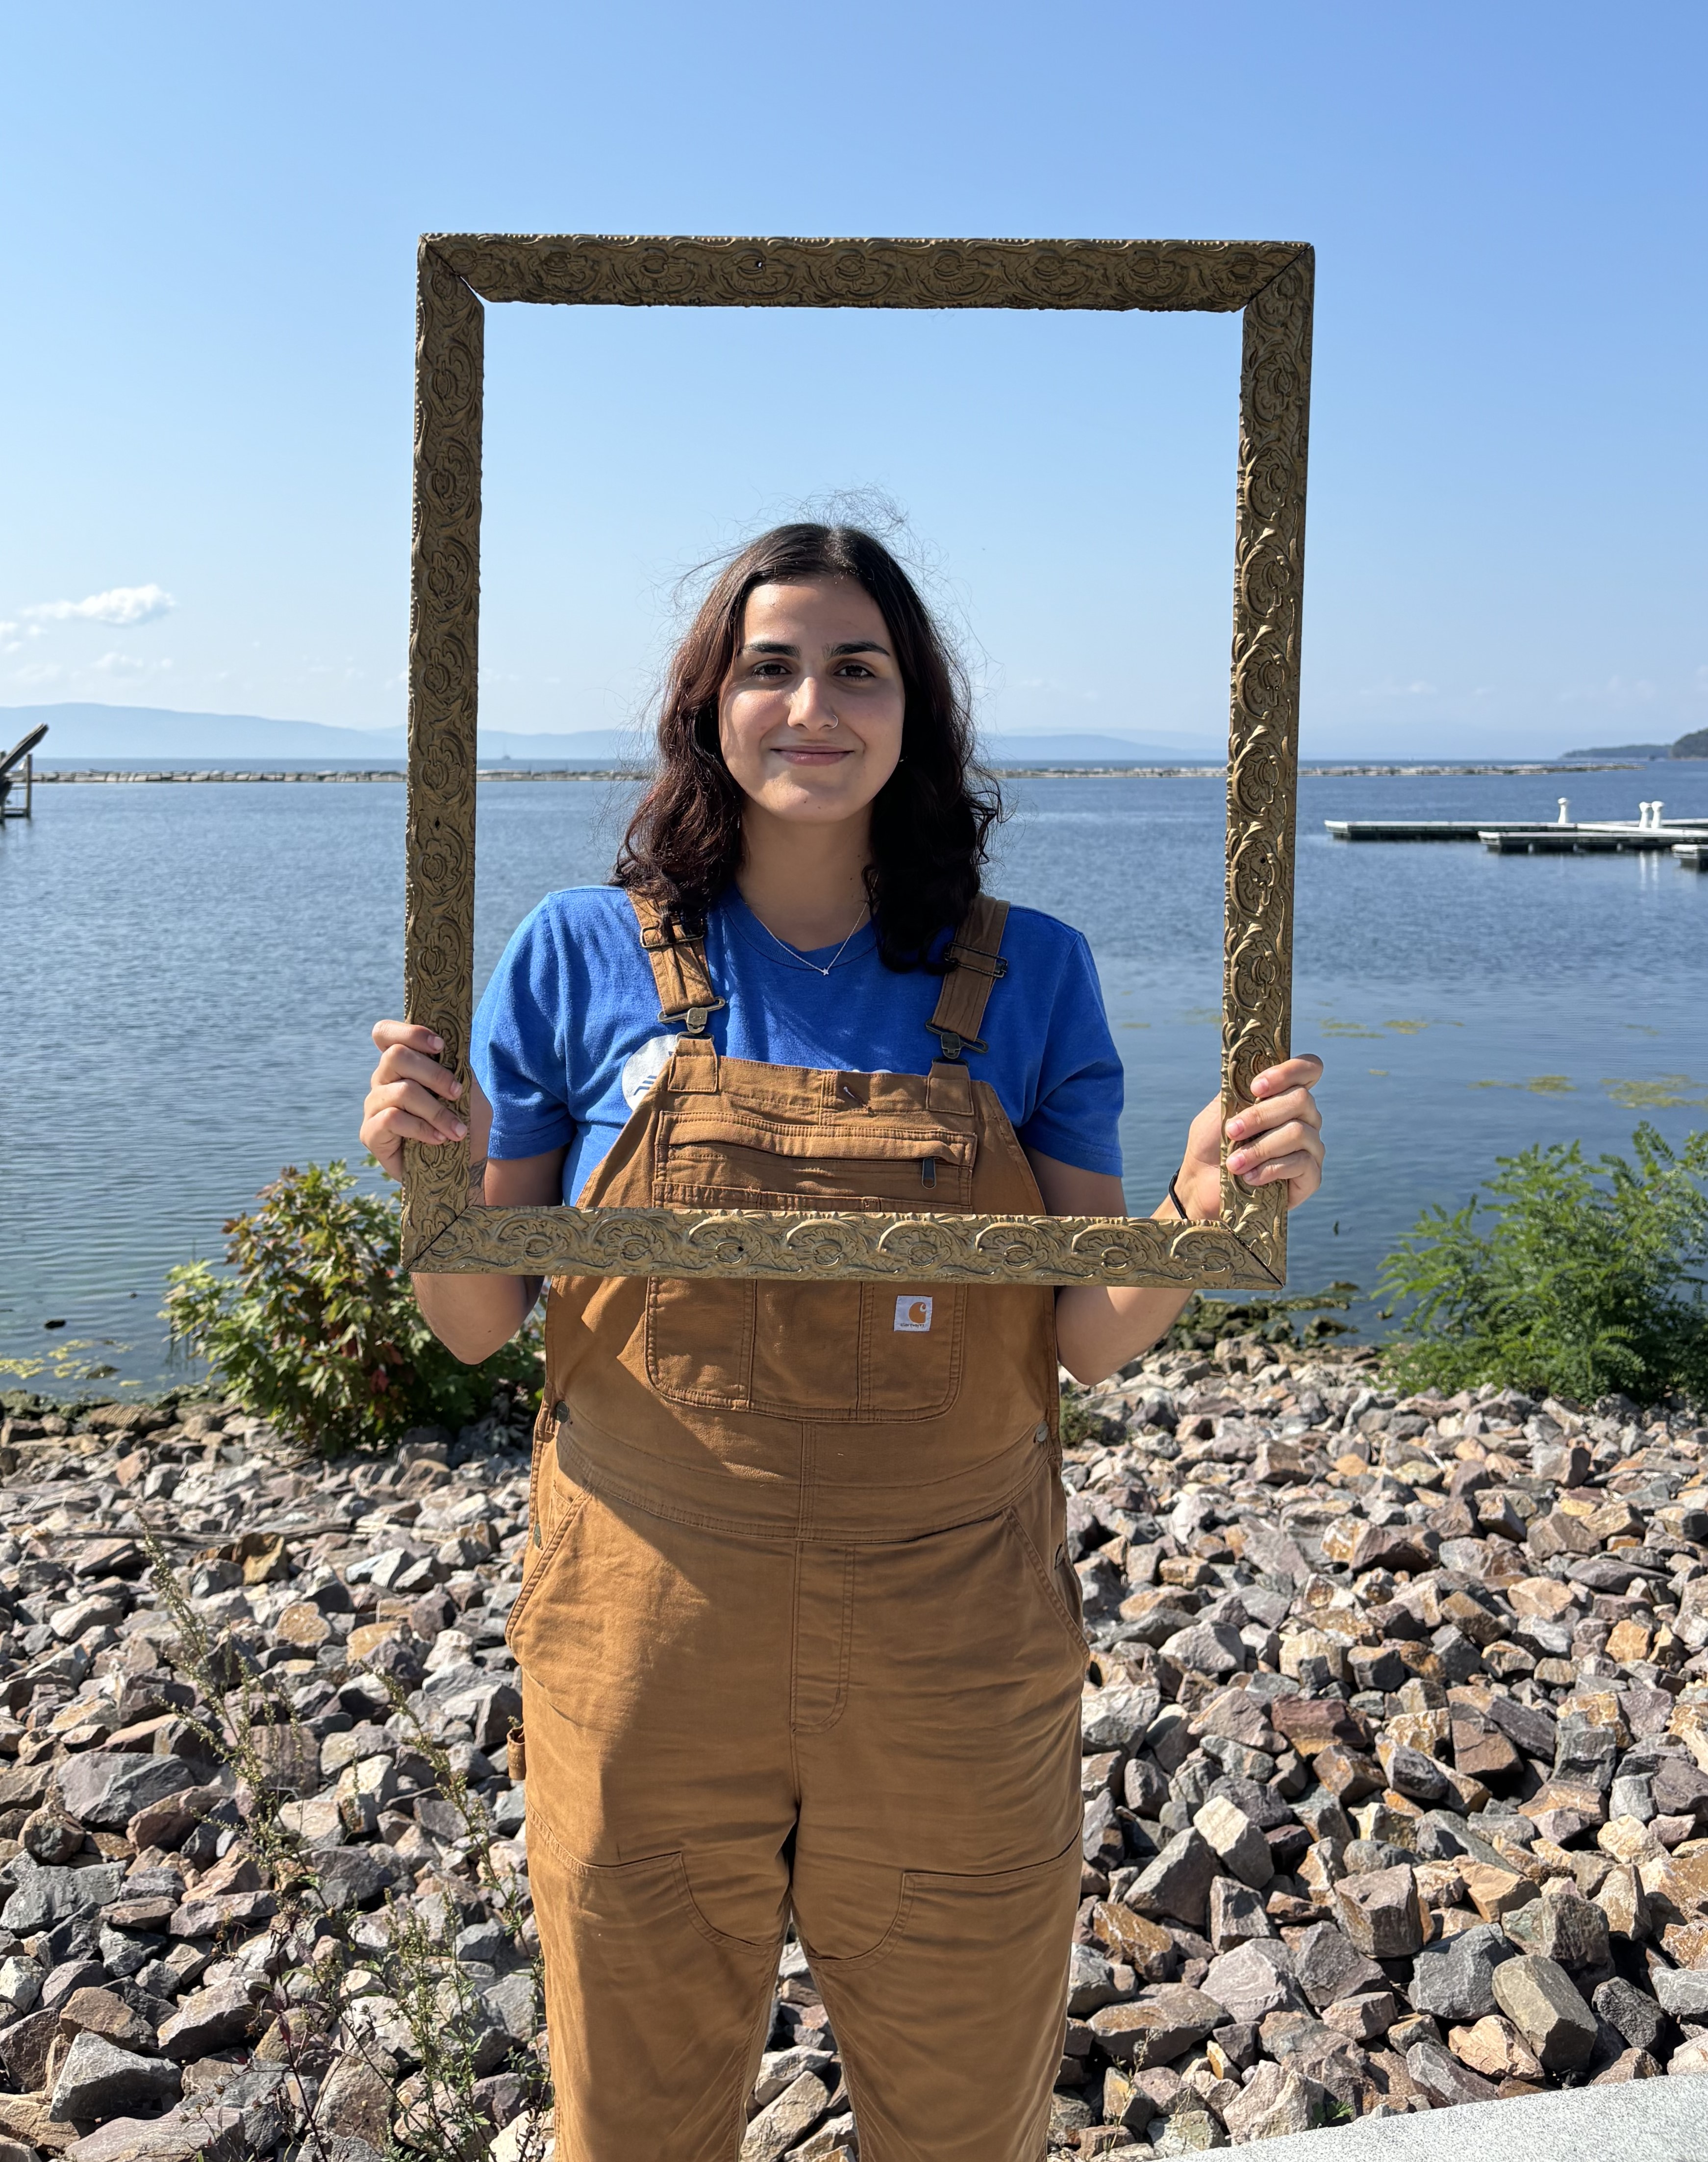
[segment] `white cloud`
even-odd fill
[[[175,599],[154,582],[141,586],[115,588],[86,597],[80,601],[60,600],[34,605],[21,611],[24,617],[56,621],[81,620],[97,622],[117,627],[133,627],[155,619],[175,608]]]
[[[58,681],[65,672],[59,664],[49,662],[39,662],[22,666],[14,671],[15,680],[31,685]]]
[[[91,664],[94,669],[108,673],[129,672],[144,672],[147,664],[139,658],[111,650]]]

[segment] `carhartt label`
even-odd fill
[[[911,1297],[905,1295],[897,1298],[895,1312],[894,1329],[898,1332],[922,1333],[929,1331],[932,1324],[932,1299],[928,1297]]]

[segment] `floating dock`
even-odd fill
[[[1554,822],[1464,821],[1324,821],[1333,838],[1349,843],[1479,843],[1491,853],[1535,854],[1672,854],[1683,868],[1708,868],[1708,822],[1660,821],[1658,804],[1644,807],[1644,816],[1635,821],[1570,822],[1563,798],[1560,818]]]
[[[1612,829],[1589,825],[1570,827],[1548,825],[1535,827],[1503,827],[1480,828],[1477,837],[1486,849],[1499,854],[1579,854],[1673,852],[1681,845],[1708,841],[1708,828],[1700,833],[1680,827],[1643,828],[1633,826]]]
[[[1326,820],[1324,823],[1336,840],[1359,843],[1471,842],[1479,838],[1484,828],[1476,822],[1425,821],[1415,822]]]

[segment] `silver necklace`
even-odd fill
[[[864,905],[859,916],[837,950],[830,964],[822,966],[807,959],[803,954],[776,937],[755,912],[755,919],[776,945],[797,965],[827,978],[841,960],[848,945],[866,922],[870,911],[870,903]]]

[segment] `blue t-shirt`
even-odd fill
[[[660,1022],[656,987],[630,901],[620,889],[577,887],[549,895],[517,928],[492,975],[473,1021],[471,1061],[494,1110],[491,1157],[514,1160],[567,1147],[561,1190],[567,1201],[578,1194],[665,1064],[681,1025]],[[709,1031],[720,1054],[750,1061],[817,1069],[925,1074],[938,1050],[926,1025],[940,995],[942,979],[921,971],[898,974],[883,966],[870,923],[855,934],[828,977],[835,948],[802,956],[776,942],[733,889],[709,912],[705,947],[709,974],[725,1005],[712,1016]],[[1123,1078],[1088,944],[1080,932],[1046,914],[1011,907],[1001,944],[1009,973],[993,984],[979,1033],[989,1052],[964,1054],[973,1076],[990,1084],[1024,1146],[1080,1168],[1119,1175]]]

